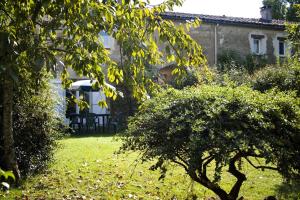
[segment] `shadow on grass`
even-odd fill
[[[281,184],[276,186],[276,192],[279,199],[287,199],[296,200],[300,200],[300,180],[296,181],[284,182]]]

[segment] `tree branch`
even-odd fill
[[[182,60],[182,56],[181,58],[180,54],[175,47],[171,42],[169,39],[169,37],[166,37],[168,41],[168,42],[172,48],[175,52],[176,54],[180,59],[181,60]],[[165,31],[164,26],[163,28],[159,20],[158,23],[162,31]]]
[[[184,171],[188,171],[188,167],[184,164],[180,162],[175,160],[176,159],[172,159],[172,163],[173,162],[181,166],[186,170]]]
[[[249,164],[256,169],[263,169],[261,170],[267,169],[274,170],[278,171],[278,168],[269,166],[255,166],[248,157],[244,157]]]
[[[71,53],[71,52],[65,49],[55,48],[50,48],[47,50],[56,51],[67,53]]]
[[[185,164],[187,167],[188,165],[188,164],[177,152],[176,155],[179,159],[179,160]]]
[[[214,159],[215,158],[211,156],[211,158],[210,158],[203,164],[202,169],[202,173],[206,179],[208,179],[207,174],[207,165],[211,163]]]

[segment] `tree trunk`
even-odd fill
[[[14,143],[13,132],[13,121],[12,116],[13,102],[13,82],[10,77],[8,73],[6,73],[8,72],[4,73],[3,88],[3,120],[3,131],[2,129],[3,135],[3,160],[4,168],[7,170],[12,170],[15,176],[16,180],[17,185],[20,179],[20,173],[16,159]]]
[[[229,170],[227,171],[237,178],[237,180],[236,182],[232,188],[229,194],[230,198],[235,199],[237,199],[242,185],[245,180],[246,180],[246,176],[244,174],[237,170],[236,165],[235,167],[236,162],[240,160],[243,156],[243,154],[241,153],[237,153],[230,161],[229,166]]]
[[[192,171],[189,171],[188,173],[191,178],[195,181],[199,183],[212,191],[222,200],[237,200],[235,199],[231,199],[229,195],[226,192],[226,191],[221,188],[207,179],[202,177],[198,177],[196,173]]]

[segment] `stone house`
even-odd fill
[[[198,17],[202,22],[200,28],[192,29],[189,33],[193,39],[197,41],[202,47],[210,65],[214,65],[217,64],[217,55],[226,50],[232,50],[237,52],[244,56],[251,54],[256,55],[265,56],[270,63],[274,63],[278,57],[287,57],[290,53],[289,45],[286,40],[287,34],[285,31],[285,21],[272,19],[270,7],[261,7],[261,19],[253,18],[239,18],[235,17],[219,16],[195,14],[178,13],[172,12],[164,13],[162,17],[173,21],[176,23],[183,23],[188,20],[193,20]]]
[[[290,53],[289,44],[287,40],[287,34],[285,31],[285,21],[277,20],[273,20],[271,16],[271,9],[267,7],[261,7],[261,19],[238,18],[236,17],[219,16],[195,14],[168,12],[161,14],[162,17],[167,20],[171,20],[176,24],[185,23],[188,21],[199,18],[202,22],[199,28],[193,28],[188,32],[194,40],[198,42],[202,46],[204,54],[206,55],[209,65],[213,66],[218,64],[218,55],[222,54],[222,52],[230,50],[238,53],[240,56],[245,57],[248,55],[254,55],[266,58],[269,63],[275,63],[278,58],[288,56]],[[119,46],[115,40],[102,31],[101,36],[104,45],[111,53],[111,58],[117,61],[120,60],[120,53]],[[104,98],[95,93],[91,93],[88,98],[91,105],[90,112],[103,113],[108,113],[109,110],[97,108],[97,101]],[[165,66],[159,66],[159,73],[166,79],[171,79],[172,77],[171,72],[174,66],[172,64]],[[85,79],[79,77],[70,70],[70,78],[74,80]],[[62,96],[66,96],[64,88],[60,92]],[[79,112],[78,106],[76,106],[76,113]],[[75,96],[79,96],[78,90]],[[59,85],[59,79],[57,83]]]
[[[199,18],[202,22],[199,28],[191,29],[189,33],[193,39],[199,43],[202,47],[203,51],[207,58],[209,66],[216,66],[218,63],[218,56],[227,51],[236,52],[242,59],[249,55],[260,57],[265,59],[267,63],[276,63],[278,59],[281,59],[290,55],[291,51],[289,42],[286,40],[287,34],[285,31],[285,21],[272,19],[270,7],[261,7],[261,18],[243,18],[223,16],[219,16],[195,14],[168,12],[161,15],[165,19],[171,20],[176,24],[180,24]],[[166,79],[170,79],[171,75],[170,74],[173,67],[168,66],[163,68],[159,71]]]

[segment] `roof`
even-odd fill
[[[285,25],[286,21],[282,20],[267,20],[255,18],[242,18],[238,17],[218,16],[213,15],[193,14],[186,13],[170,12],[166,12],[161,14],[162,18],[166,19],[177,20],[181,20],[185,21],[188,20],[192,20],[196,18],[198,18],[204,22],[207,23],[217,24],[232,25],[240,26],[255,27],[266,28],[280,30],[285,30]]]

